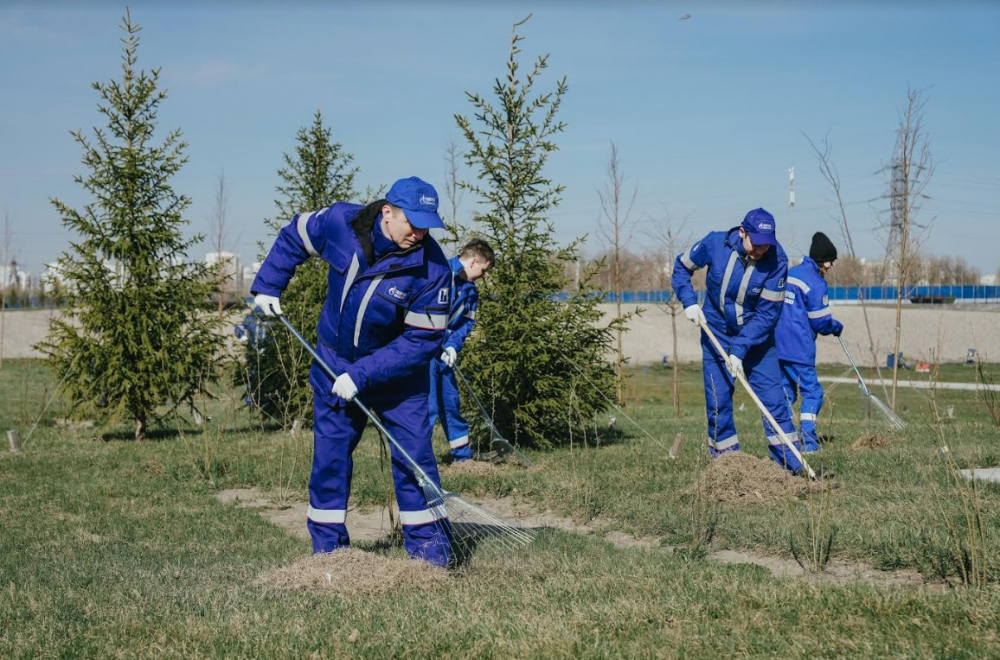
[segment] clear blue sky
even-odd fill
[[[209,231],[218,176],[225,173],[230,246],[249,263],[257,253],[256,243],[273,239],[262,220],[273,215],[277,168],[317,109],[361,169],[359,187],[387,185],[401,176],[418,175],[443,188],[447,142],[463,143],[452,115],[472,113],[466,90],[490,96],[493,80],[504,74],[511,25],[534,11],[534,17],[521,29],[524,71],[538,54],[550,53],[549,67],[536,88],[550,91],[563,74],[569,82],[561,117],[568,125],[547,174],[568,189],[552,217],[560,242],[590,232],[586,253],[597,253],[598,187],[605,184],[610,141],[617,143],[627,188],[638,190],[633,217],[648,228],[670,215],[694,236],[736,225],[747,210],[761,205],[776,214],[781,240],[792,254],[802,251],[813,231],[824,230],[843,248],[828,187],[803,133],[818,141],[829,135],[860,257],[881,258],[883,248],[874,230],[886,185],[881,168],[890,158],[908,87],[927,91],[924,121],[936,166],[919,221],[933,221],[928,249],[935,254],[960,255],[987,274],[996,271],[1000,220],[1000,3],[994,2],[630,2],[536,2],[432,3],[137,0],[130,4],[133,20],[143,27],[138,55],[141,69],[162,68],[161,82],[169,94],[160,111],[160,139],[173,127],[182,129],[190,161],[174,181],[175,189],[195,200],[187,214],[193,231]],[[86,173],[70,131],[103,126],[91,83],[119,78],[122,3],[92,2],[16,3],[0,0],[0,208],[11,220],[15,256],[35,273],[66,249],[71,238],[47,199],[54,196],[78,208],[89,201],[72,176]],[[788,167],[796,167],[796,207],[788,208]],[[471,216],[475,200],[465,195],[459,214]],[[632,248],[642,250],[651,241],[638,234]]]

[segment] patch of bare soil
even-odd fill
[[[738,451],[724,454],[713,460],[698,478],[689,493],[697,497],[706,497],[709,501],[722,502],[737,506],[769,505],[798,497],[807,489],[808,485],[804,479],[794,477],[771,460],[761,459]]]
[[[504,473],[510,469],[501,464],[482,461],[468,460],[439,466],[439,472],[443,475],[454,474],[452,475],[486,476]]]
[[[858,438],[855,442],[851,444],[851,449],[856,451],[860,450],[875,449],[884,449],[890,447],[891,443],[887,437],[871,432],[866,432]]]
[[[757,554],[752,552],[729,550],[722,550],[709,553],[708,558],[720,563],[731,564],[752,564],[764,567],[777,577],[795,577],[823,583],[840,585],[863,584],[886,587],[914,587],[943,588],[947,586],[943,583],[928,583],[918,571],[910,569],[889,572],[879,570],[865,564],[836,559],[830,561],[821,572],[808,571],[795,560]]]
[[[328,590],[341,594],[362,595],[378,595],[406,588],[422,590],[439,588],[450,578],[447,571],[423,561],[416,561],[348,548],[329,553],[316,554],[304,558],[289,566],[279,568],[261,575],[256,580],[256,584],[281,589],[305,589]]]

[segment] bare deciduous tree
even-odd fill
[[[219,276],[218,307],[218,313],[220,317],[224,315],[228,294],[231,290],[235,291],[237,277],[235,259],[224,257],[227,240],[227,215],[228,196],[225,177],[224,173],[219,173],[215,189],[215,203],[211,220],[211,230],[212,244],[217,256],[216,268]],[[228,271],[231,267],[234,271],[231,275]]]
[[[0,365],[2,367],[5,331],[5,321],[8,293],[10,286],[8,280],[8,274],[10,266],[12,245],[12,221],[8,211],[5,211],[4,218],[3,240],[2,247],[2,264],[4,276],[0,290]],[[15,270],[13,276],[15,283],[17,275]]]
[[[892,264],[896,288],[895,330],[893,355],[898,358],[901,338],[902,305],[920,247],[927,234],[929,224],[920,225],[916,221],[925,190],[934,170],[929,145],[929,139],[923,127],[923,111],[926,101],[923,93],[918,90],[908,89],[906,108],[900,112],[893,157],[889,165],[883,168],[889,179],[890,221],[882,226],[887,232],[886,249],[888,263]],[[900,359],[893,359],[890,405],[895,412],[899,363]]]
[[[671,282],[671,275],[674,263],[678,255],[690,241],[690,237],[685,230],[686,219],[675,226],[673,218],[667,213],[665,222],[658,225],[650,235],[654,245],[654,254],[660,258],[656,270],[661,279],[660,288],[670,290],[670,299],[660,305],[660,309],[670,315],[672,338],[672,399],[676,417],[681,417],[682,413],[680,394],[679,358],[677,324],[677,316],[683,312],[683,306],[680,301],[674,294]],[[704,277],[704,271],[700,271],[694,275]]]
[[[459,162],[462,157],[459,146],[450,138],[445,147],[444,159],[446,164],[444,189],[449,209],[445,223],[446,227],[445,234],[440,241],[443,245],[452,247],[451,252],[456,252],[460,249],[460,245],[464,231],[458,220],[458,210],[465,190],[460,184],[458,173]]]
[[[624,290],[622,276],[622,255],[633,238],[634,226],[631,216],[638,190],[634,187],[629,195],[625,190],[625,176],[619,159],[617,146],[612,140],[606,169],[607,179],[603,187],[598,189],[601,211],[598,222],[598,229],[601,242],[608,251],[608,261],[611,277],[611,290],[616,294],[616,318],[624,318],[622,311],[622,295]],[[616,349],[616,358],[615,367],[617,400],[623,401],[624,379],[623,368],[626,361],[623,351],[623,335],[625,328],[621,324],[615,329]],[[634,314],[639,314],[643,311],[637,308]]]

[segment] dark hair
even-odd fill
[[[483,239],[476,238],[469,241],[461,250],[460,257],[475,257],[492,265],[495,260],[495,253],[491,246]]]
[[[371,233],[377,219],[383,208],[388,203],[384,198],[371,203],[359,210],[352,222],[355,234],[362,248],[363,253],[369,266],[374,262],[374,247],[372,242]]]

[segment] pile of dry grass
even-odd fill
[[[305,558],[291,565],[273,570],[259,576],[255,583],[280,589],[310,589],[329,590],[344,594],[378,595],[409,587],[425,590],[439,588],[448,580],[448,571],[423,561],[412,559],[386,556],[356,549],[347,548],[330,553],[317,554]]]
[[[891,444],[889,438],[872,432],[866,432],[857,439],[851,446],[851,450],[880,449],[888,448]]]
[[[762,459],[739,452],[730,452],[716,458],[699,476],[691,492],[696,497],[703,497],[709,500],[740,506],[767,505],[797,497],[808,487],[804,479],[796,478],[769,459]]]

